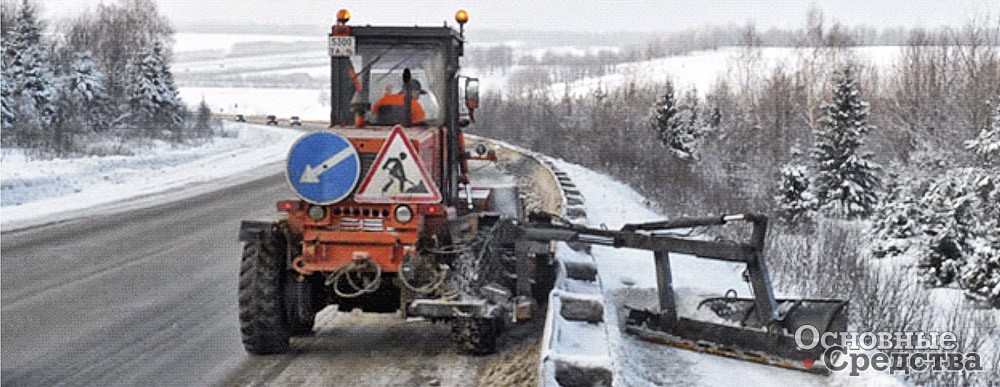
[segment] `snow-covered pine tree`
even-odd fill
[[[186,117],[188,111],[178,95],[178,90],[173,78],[172,72],[170,68],[170,61],[162,41],[155,41],[154,48],[161,60],[162,69],[166,91],[171,98],[170,102],[174,105],[175,109],[170,112],[172,114],[171,119],[176,122],[182,122]]]
[[[672,82],[667,81],[665,85],[665,91],[659,101],[654,105],[652,113],[652,123],[653,127],[657,132],[660,139],[666,144],[670,131],[677,125],[676,120],[677,111],[675,95]]]
[[[980,132],[977,138],[966,142],[965,144],[968,149],[972,150],[981,156],[984,161],[1000,164],[1000,94],[994,100],[994,113],[989,119],[986,125]]]
[[[160,98],[158,94],[160,89],[157,65],[151,56],[144,52],[140,52],[140,55],[133,57],[125,69],[130,76],[131,81],[126,84],[126,94],[128,98],[128,104],[122,108],[124,120],[134,126],[132,130],[147,132],[153,132],[153,120],[159,106]]]
[[[963,248],[966,231],[958,214],[960,207],[965,207],[969,197],[962,192],[956,178],[947,177],[932,184],[920,201],[920,218],[923,245],[919,265],[923,273],[922,281],[935,286],[941,286],[951,284],[958,275],[958,270],[964,261]]]
[[[919,235],[920,227],[918,220],[920,215],[918,198],[919,200],[922,194],[916,191],[913,181],[901,181],[897,178],[893,178],[891,184],[887,189],[888,195],[881,200],[874,213],[870,230],[873,241],[871,251],[877,257],[889,257],[901,255],[911,248]]]
[[[112,108],[110,99],[105,88],[105,75],[98,69],[90,52],[76,53],[69,72],[63,79],[67,101],[74,117],[68,117],[68,121],[73,121],[83,129],[88,129],[94,131],[102,131],[110,126]]]
[[[928,182],[929,187],[916,205],[922,236],[921,266],[925,271],[925,281],[937,285],[946,285],[952,283],[959,275],[962,268],[966,263],[978,238],[991,232],[990,227],[1000,215],[995,200],[1000,199],[1000,193],[995,192],[994,182],[997,178],[994,173],[976,168],[952,169],[946,174]]]
[[[815,141],[811,154],[818,171],[814,182],[816,194],[823,208],[835,214],[849,218],[866,217],[871,213],[878,201],[878,193],[881,183],[877,173],[880,169],[879,165],[869,160],[870,155],[861,153],[859,149],[863,142],[863,136],[874,127],[867,122],[868,104],[861,99],[859,88],[849,68],[839,73],[835,88],[833,101],[822,106],[825,115],[820,121],[820,126],[814,131]]]
[[[713,112],[707,104],[702,104],[696,89],[692,88],[687,91],[681,101],[679,108],[685,133],[684,137],[688,139],[687,148],[692,156],[697,159],[702,140],[716,129],[713,125]]]
[[[183,121],[185,110],[179,99],[163,54],[161,42],[154,42],[153,46],[141,52],[130,64],[128,72],[134,77],[128,85],[129,100],[127,116],[129,121],[138,129],[150,135],[156,134],[161,130],[176,130]]]
[[[211,134],[211,127],[212,111],[203,97],[196,111],[195,128],[196,135],[206,137]]]
[[[792,224],[799,224],[808,219],[810,212],[816,209],[819,203],[816,197],[810,190],[810,181],[808,169],[802,165],[790,163],[782,167],[780,171],[779,195],[774,198],[778,205],[780,218]]]
[[[681,108],[678,103],[672,82],[667,81],[664,94],[654,105],[651,114],[651,124],[662,144],[668,147],[673,153],[682,158],[687,159],[694,158],[696,138],[692,130],[692,119],[691,112]]]
[[[11,129],[15,118],[13,107],[13,89],[11,84],[11,80],[6,71],[8,67],[7,62],[6,47],[0,46],[0,60],[2,60],[2,69],[0,69],[0,98],[2,98],[2,102],[0,102],[0,118],[0,128],[5,133]]]
[[[960,271],[960,282],[968,296],[985,302],[994,307],[1000,307],[1000,175],[984,170],[982,175],[978,176],[975,189],[980,204],[976,210],[979,218],[974,226],[968,244],[969,255]]]
[[[41,26],[37,20],[35,7],[31,1],[25,0],[19,8],[14,28],[11,32],[6,46],[3,70],[11,83],[11,94],[14,120],[14,125],[22,124],[26,127],[43,128],[49,125],[54,118],[56,111],[54,100],[56,96],[56,87],[47,49],[41,41]]]
[[[972,298],[980,300],[996,308],[1000,308],[1000,233],[994,232],[990,236],[976,240],[974,245],[972,254],[963,268],[961,274],[961,282],[966,291],[966,294]]]

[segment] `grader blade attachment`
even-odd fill
[[[630,309],[625,323],[625,331],[647,341],[681,348],[786,368],[824,374],[829,372],[821,360],[824,349],[821,345],[809,350],[799,349],[795,341],[794,334],[802,325],[812,325],[820,335],[827,332],[841,332],[847,329],[847,302],[839,300],[808,299],[792,300],[787,299],[777,300],[780,311],[784,310],[783,319],[772,326],[756,317],[753,299],[720,297],[703,300],[699,308],[707,308],[720,319],[711,322],[682,317],[671,320],[673,314]],[[803,330],[803,342],[813,341],[812,330]]]
[[[813,333],[841,332],[847,329],[848,301],[832,299],[775,299],[764,255],[767,218],[759,215],[739,214],[715,217],[690,218],[626,225],[620,230],[595,229],[555,222],[554,218],[530,217],[526,225],[510,225],[520,231],[511,234],[522,240],[579,242],[654,251],[659,309],[651,310],[626,308],[628,313],[625,325],[625,331],[646,340],[687,349],[815,373],[828,373],[822,359],[823,345],[807,350],[799,349],[793,336],[800,327],[807,325],[816,328],[803,331],[803,342],[813,342]],[[670,258],[671,253],[691,255],[700,258],[742,263],[746,265],[745,279],[753,290],[753,298],[709,297],[698,302],[696,311],[678,311],[672,281]],[[753,226],[751,240],[741,243],[682,238],[673,230],[724,225],[735,222],[746,222]]]

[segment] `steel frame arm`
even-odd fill
[[[756,310],[763,321],[779,322],[781,318],[777,312],[777,306],[763,253],[767,226],[767,217],[754,214],[735,214],[731,215],[697,218],[686,218],[637,224],[627,224],[619,230],[608,230],[569,225],[551,224],[551,218],[536,219],[525,224],[511,224],[518,230],[504,234],[511,238],[546,242],[551,241],[579,242],[591,244],[638,249],[653,251],[656,262],[661,311],[673,309],[673,296],[669,263],[669,253],[689,254],[702,258],[745,263],[749,279],[754,292]],[[740,221],[752,223],[753,231],[750,240],[744,243],[721,242],[690,239],[662,233],[666,231],[681,228],[717,226]]]

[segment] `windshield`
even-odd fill
[[[414,93],[418,104],[424,114],[423,125],[440,125],[444,119],[439,96],[445,95],[446,87],[444,54],[438,46],[397,43],[383,45],[359,44],[355,56],[351,57],[352,66],[357,75],[356,89],[367,90],[368,100],[374,108],[391,99],[391,95],[402,95],[404,70],[409,70],[413,79],[418,81],[421,89],[419,94]],[[368,116],[368,120],[375,124],[394,124],[399,120],[393,120],[373,109]],[[344,80],[351,83],[355,80]]]

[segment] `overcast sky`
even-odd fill
[[[452,24],[454,12],[461,7],[469,11],[470,19],[467,28],[513,29],[551,29],[573,31],[651,31],[672,30],[709,24],[743,23],[753,19],[759,28],[795,28],[804,25],[804,15],[812,3],[818,6],[826,16],[849,25],[867,24],[877,27],[901,26],[913,27],[959,26],[977,15],[991,15],[993,21],[1000,15],[1000,0],[838,0],[834,1],[778,0],[601,0],[578,1],[570,0],[473,0],[457,1],[423,0],[401,1],[373,0],[332,1],[310,0],[161,0],[160,8],[182,31],[186,25],[227,24],[325,25],[333,23],[338,8],[350,9],[355,24],[439,25],[446,20]],[[100,1],[90,0],[40,0],[45,16],[55,17],[72,16]]]

